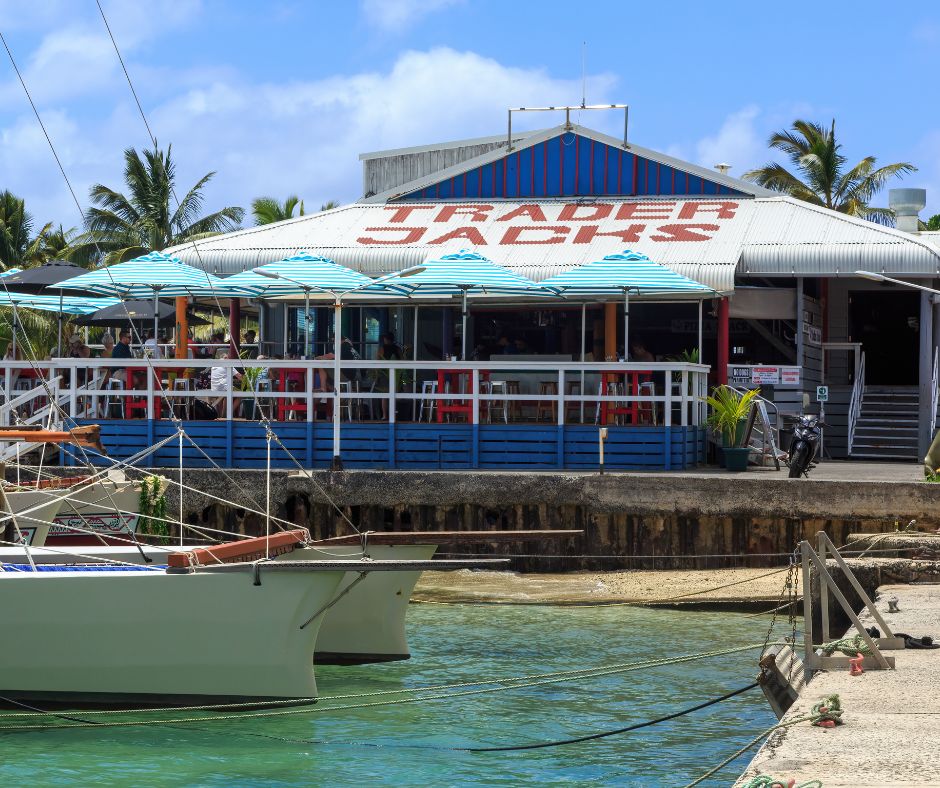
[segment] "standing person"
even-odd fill
[[[241,357],[248,359],[254,359],[259,357],[259,350],[256,339],[256,332],[250,329],[245,332]]]
[[[381,335],[381,340],[377,355],[377,360],[402,360],[404,355],[395,340],[395,336],[391,331]],[[390,384],[389,370],[383,369],[377,369],[375,378],[374,391],[388,393]],[[383,420],[388,420],[388,401],[386,397],[381,399],[382,416]]]
[[[161,350],[158,340],[153,331],[151,330],[146,333],[146,339],[143,345],[143,349],[144,355],[154,359],[159,359],[162,357]]]

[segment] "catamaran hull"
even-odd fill
[[[131,535],[136,533],[139,519],[140,484],[128,480],[116,481],[104,479],[89,485],[64,501],[49,530],[45,544],[53,546],[78,546],[108,544],[121,544],[120,539],[127,540]]]
[[[406,639],[405,622],[410,596],[422,573],[415,571],[371,573],[361,580],[358,572],[347,572],[337,590],[335,603],[325,615],[316,646],[314,661],[318,664],[364,664],[408,659],[411,653]],[[430,560],[436,550],[436,545],[375,545],[368,548],[369,556],[376,560]],[[334,557],[358,557],[361,548],[333,546],[322,549],[311,547],[297,549],[282,558],[288,560],[324,560]]]
[[[6,492],[5,496],[21,535],[26,539],[27,544],[44,544],[62,505],[62,501],[43,491],[18,490]],[[10,521],[6,520],[3,528],[0,528],[0,536],[6,541],[17,541],[16,530]]]
[[[336,592],[334,604],[320,616],[321,624],[313,661],[319,664],[364,664],[409,659],[410,655],[405,624],[410,597],[421,573],[417,571],[395,571],[369,574],[360,581],[358,572],[346,572]],[[158,564],[163,562],[165,554],[182,548],[146,545],[140,550],[130,547],[89,546],[81,550],[82,555],[135,564],[143,563],[145,554]],[[375,545],[367,547],[370,557],[376,560],[430,560],[436,550],[436,545]],[[362,553],[358,546],[331,546],[327,548],[299,548],[273,560],[329,560],[333,558],[356,558]],[[37,549],[30,554],[36,563],[67,563],[74,560],[65,554]],[[27,559],[21,549],[0,550],[0,560],[22,562]]]
[[[0,653],[0,695],[20,699],[161,704],[195,701],[218,702],[315,697],[316,685],[310,660],[321,624],[321,615],[301,629],[301,625],[332,599],[344,573],[340,571],[263,572],[257,586],[250,571],[167,574],[161,571],[44,571],[0,574],[0,622],[5,635]]]

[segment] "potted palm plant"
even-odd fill
[[[743,444],[746,422],[753,400],[759,393],[755,388],[742,394],[727,385],[721,385],[714,388],[711,395],[706,400],[710,408],[708,419],[709,426],[721,435],[723,462],[725,469],[731,471],[746,471],[750,449]]]

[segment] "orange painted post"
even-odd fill
[[[175,298],[176,325],[175,332],[175,358],[180,359],[188,358],[188,322],[187,315],[188,299],[184,296]]]
[[[617,303],[606,303],[604,306],[604,344],[605,360],[617,360]]]

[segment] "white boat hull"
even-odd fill
[[[162,571],[52,572],[0,573],[0,621],[5,635],[0,653],[0,695],[19,698],[113,702],[176,703],[190,699],[217,700],[307,698],[317,695],[311,659],[321,622],[318,618],[302,629],[301,625],[334,596],[343,571],[287,571],[262,573],[260,585],[254,585],[251,571],[200,571],[188,574],[167,574]]]
[[[49,532],[62,505],[62,501],[56,496],[51,496],[48,492],[40,490],[18,490],[5,492],[5,496],[20,532],[28,544],[45,544]],[[0,536],[5,531],[14,538],[7,541],[15,541],[15,534],[9,533],[10,529],[0,527]]]
[[[48,534],[46,543],[61,546],[101,544],[100,538],[126,538],[136,533],[139,519],[140,485],[130,480],[105,478],[84,487],[63,502]]]
[[[361,664],[408,659],[410,655],[405,624],[410,597],[421,573],[417,571],[372,572],[346,593],[342,592],[360,577],[357,572],[346,572],[336,592],[337,601],[323,615],[313,661],[319,664]],[[376,560],[429,560],[437,550],[435,545],[375,545],[368,548],[369,555]],[[332,558],[357,558],[360,553],[360,547],[332,546],[328,548],[298,548],[273,560],[328,560]],[[137,564],[144,563],[141,551],[127,547],[88,546],[80,549],[81,555]],[[31,552],[33,560],[39,563],[67,563],[72,560],[67,554],[47,552],[37,548]],[[148,545],[142,546],[143,554],[162,564],[166,553],[184,549],[177,546],[158,547]],[[25,562],[25,552],[14,550],[0,550],[0,561]]]
[[[416,571],[370,573],[358,583],[359,573],[346,573],[337,591],[338,601],[325,613],[313,660],[318,664],[359,664],[408,659],[410,652],[406,638],[405,621],[411,594],[422,573]],[[436,545],[377,545],[368,547],[368,554],[375,560],[430,560],[436,550]],[[332,557],[358,557],[360,548],[333,546],[323,550],[312,547],[298,549],[282,557],[286,560],[325,560]],[[344,593],[355,582],[355,587]]]

